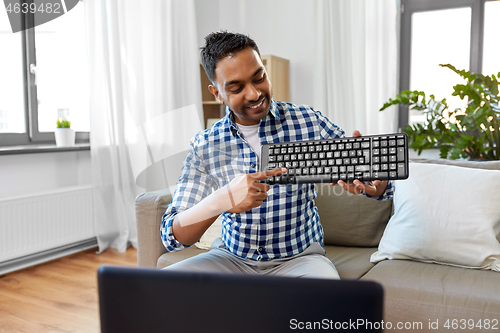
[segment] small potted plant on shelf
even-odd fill
[[[65,117],[58,119],[56,123],[57,127],[54,133],[57,147],[63,147],[74,146],[75,142],[75,131],[69,127],[71,127],[71,122],[66,119]]]
[[[465,79],[465,83],[458,84],[453,87],[453,96],[458,96],[467,102],[466,106],[462,108],[450,109],[446,99],[436,100],[434,95],[427,95],[421,91],[402,91],[394,100],[390,99],[380,110],[381,111],[390,106],[402,104],[410,107],[410,109],[423,111],[426,116],[425,122],[405,126],[404,131],[408,135],[410,147],[415,149],[420,154],[425,149],[436,147],[440,149],[440,158],[458,159],[462,158],[484,160],[500,160],[500,97],[499,92],[500,74],[488,76],[457,69],[449,64],[442,64],[441,67],[447,67]]]

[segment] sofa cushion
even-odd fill
[[[370,262],[370,255],[375,252],[378,248],[354,247],[325,246],[326,255],[332,262],[335,266],[341,279],[358,279],[367,273],[374,265],[374,264]]]
[[[190,247],[177,252],[169,252],[165,253],[158,258],[157,264],[157,268],[163,268],[171,265],[186,259],[202,253],[208,252],[208,250],[202,249],[195,246]]]
[[[422,322],[424,330],[428,329],[429,321],[434,322],[438,319],[441,331],[458,331],[452,329],[446,330],[443,326],[448,319],[452,320],[473,319],[476,324],[480,319],[484,325],[484,319],[499,320],[500,306],[500,274],[492,271],[465,269],[450,266],[430,264],[404,260],[391,260],[378,263],[361,280],[372,280],[382,284],[385,292],[385,299],[384,320],[394,322]],[[482,330],[475,328],[466,330],[472,332],[477,332]]]
[[[368,198],[363,195],[355,195],[343,190],[340,186],[331,186],[327,184],[318,185],[318,197],[314,200],[318,209],[325,236],[325,244],[330,245],[364,247],[376,247],[381,238],[387,223],[391,216],[393,206],[392,201],[378,201],[374,199]]]
[[[222,236],[222,215],[219,215],[218,217],[212,224],[205,232],[197,243],[194,245],[200,249],[209,250],[214,240]]]
[[[497,189],[500,188],[500,171],[467,168],[450,165],[411,163],[410,164],[410,178],[403,181],[396,181],[394,202],[395,213],[390,220],[379,245],[379,250],[372,257],[373,263],[386,259],[410,259],[456,265],[463,267],[479,267],[500,271],[500,213],[500,194]]]

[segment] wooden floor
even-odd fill
[[[104,264],[109,264],[127,266],[136,266],[137,258],[137,251],[130,246],[126,253],[120,253],[113,249],[109,249],[100,254],[95,253],[97,249],[93,249],[56,260],[45,264],[8,274],[0,278],[0,332],[100,332],[98,306],[97,281],[97,269]]]

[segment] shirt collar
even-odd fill
[[[238,128],[236,125],[232,111],[227,105],[226,107],[226,117],[230,128],[232,133],[236,136],[238,132]],[[277,104],[275,100],[271,97],[270,110],[270,111],[266,117],[272,116],[274,118],[279,118],[279,112],[277,108]],[[261,122],[262,124],[262,119]]]

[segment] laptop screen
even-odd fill
[[[380,284],[368,281],[278,277],[272,276],[253,276],[238,274],[227,274],[183,272],[152,269],[109,266],[102,266],[98,272],[99,301],[102,332],[271,332],[284,332],[302,330],[347,330],[371,332],[382,332],[383,306],[383,290]]]

